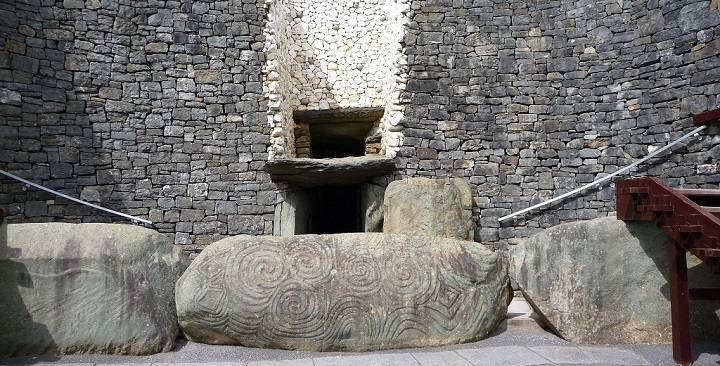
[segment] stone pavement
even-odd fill
[[[524,302],[513,301],[508,312],[508,320],[490,337],[474,343],[419,349],[408,349],[363,353],[330,352],[326,353],[254,349],[237,346],[208,345],[181,341],[173,352],[144,356],[75,355],[58,357],[51,356],[10,358],[0,359],[0,365],[34,365],[79,366],[107,365],[120,366],[160,366],[183,365],[222,366],[402,366],[493,366],[562,365],[651,366],[674,366],[671,345],[582,345],[570,343],[539,327],[535,316]],[[720,366],[720,340],[693,342],[693,354],[695,358],[695,366]]]

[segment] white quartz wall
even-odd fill
[[[400,92],[404,89],[407,76],[405,72],[406,58],[400,43],[404,33],[404,27],[408,20],[409,0],[275,0],[269,2],[266,42],[265,91],[270,102],[268,120],[273,128],[270,151],[270,158],[290,158],[294,156],[292,110],[322,110],[357,107],[385,107],[386,112],[381,123],[383,134],[383,149],[387,155],[394,156],[402,141],[402,130],[399,123],[402,117],[402,109],[399,105]]]

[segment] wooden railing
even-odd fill
[[[673,351],[674,360],[681,365],[692,365],[689,307],[689,300],[713,300],[720,299],[720,288],[688,288],[686,252],[690,252],[710,267],[715,274],[720,274],[720,219],[714,214],[720,214],[720,190],[699,190],[673,189],[657,178],[648,177],[617,181],[616,187],[617,219],[630,221],[639,220],[651,220],[668,236],[669,282],[671,293],[671,307]]]

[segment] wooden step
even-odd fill
[[[715,123],[720,121],[720,108],[712,110],[697,114],[693,116],[693,123],[696,125],[703,125]]]
[[[688,198],[695,203],[701,206],[706,207],[720,207],[720,190],[708,189],[676,189],[677,192],[683,195]]]
[[[654,204],[652,205],[638,205],[637,208],[638,211],[651,212],[670,212],[674,211],[674,206],[671,204]]]
[[[701,208],[707,211],[713,215],[719,217],[720,217],[720,207],[710,206],[701,206]]]
[[[720,197],[720,190],[710,189],[674,189],[679,193],[688,197]]]
[[[647,187],[637,186],[639,187],[635,187],[619,188],[617,191],[618,194],[645,194],[649,193],[649,188]]]
[[[688,251],[694,255],[703,255],[707,257],[720,257],[720,248],[693,248]]]
[[[702,226],[700,225],[668,225],[662,227],[671,232],[693,233],[702,233]]]

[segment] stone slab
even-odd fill
[[[413,357],[423,366],[472,366],[472,363],[453,351],[446,351],[442,352],[434,352],[412,353]]]
[[[302,358],[304,359],[280,360],[273,360],[257,361],[249,362],[247,366],[314,366],[314,362],[312,358]]]
[[[573,364],[590,364],[595,362],[589,358],[589,357],[576,347],[558,346],[540,346],[536,347],[530,347],[531,350],[551,363],[558,364],[572,363]]]
[[[641,356],[631,351],[622,349],[607,347],[599,347],[579,346],[578,349],[589,358],[592,362],[600,364],[643,366],[649,366],[652,364]]]
[[[671,327],[666,236],[650,222],[623,222],[611,217],[602,218],[559,225],[539,233],[514,248],[510,260],[510,274],[517,282],[528,301],[547,325],[562,337],[572,342],[600,344],[670,343],[671,339]],[[697,301],[691,305],[691,334],[697,338],[716,338],[720,329],[720,301]],[[703,287],[720,287],[720,276],[715,275],[695,257],[688,255],[690,286]]]
[[[309,158],[279,159],[268,161],[265,165],[265,169],[272,177],[274,181],[292,183],[301,187],[307,187],[337,184],[350,184],[363,183],[374,177],[388,175],[396,169],[393,159],[382,156],[362,156],[356,157],[313,159]]]
[[[410,354],[374,354],[370,355],[348,356],[337,356],[331,357],[313,358],[314,366],[376,366],[419,365],[418,361]]]

